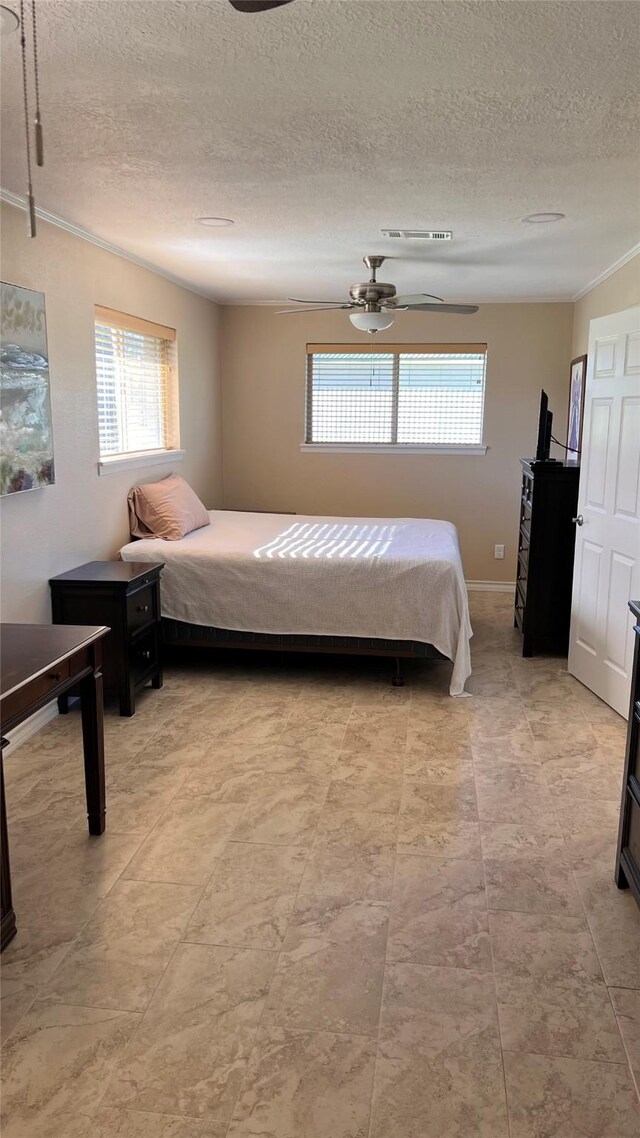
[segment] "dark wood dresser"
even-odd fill
[[[523,657],[539,653],[566,655],[568,650],[575,537],[575,520],[578,498],[579,466],[522,459],[522,483],[514,624],[523,634]]]
[[[104,624],[111,630],[102,647],[105,696],[118,697],[121,716],[132,716],[135,711],[135,692],[150,682],[154,688],[162,688],[162,670],[160,652],[161,630],[160,575],[164,563],[98,561],[89,563],[50,579],[53,624]],[[67,695],[59,700],[60,713],[67,711]]]
[[[629,607],[636,621],[634,628],[635,642],[628,727],[616,865],[616,882],[619,888],[630,887],[640,907],[640,601],[630,601]]]

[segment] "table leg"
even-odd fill
[[[82,681],[80,685],[86,794],[89,833],[96,836],[104,833],[106,806],[104,755],[103,714],[103,685],[100,659],[96,659],[94,671]]]
[[[13,907],[8,843],[4,778],[2,751],[0,749],[0,824],[1,858],[0,874],[1,880],[1,913],[0,952],[12,939],[16,933],[16,919]],[[2,750],[6,744],[7,740],[2,739]]]

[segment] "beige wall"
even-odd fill
[[[589,323],[592,319],[624,310],[640,302],[640,253],[575,303],[573,333],[572,358],[588,353]]]
[[[93,317],[96,302],[176,328],[180,385],[181,444],[187,455],[175,468],[188,479],[210,508],[221,504],[221,468],[218,306],[146,270],[39,220],[37,239],[27,238],[25,213],[2,204],[2,280],[45,293],[51,385],[56,485],[2,498],[2,616],[5,621],[45,622],[50,620],[48,577],[86,561],[112,557],[128,538],[126,496],[131,484],[160,477],[173,468],[171,463],[100,477],[97,470],[98,442]]]
[[[417,516],[449,519],[458,526],[467,580],[515,580],[520,478],[519,458],[534,453],[540,388],[547,390],[560,436],[565,432],[573,304],[485,304],[474,317],[401,315],[393,328],[379,336],[377,342],[486,342],[488,346],[485,440],[489,448],[485,456],[300,453],[299,445],[303,438],[305,357],[305,342],[364,342],[343,312],[275,317],[273,307],[231,306],[222,308],[223,442],[224,505],[228,508],[290,510],[299,513],[377,516]],[[495,561],[492,549],[497,542],[506,544],[505,561]]]

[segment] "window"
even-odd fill
[[[482,451],[486,345],[382,345],[374,349],[343,345],[307,345],[306,445],[395,449],[448,449]]]
[[[96,306],[95,315],[96,363],[100,456],[102,460],[175,449],[178,445],[177,392],[175,385],[175,331],[131,316]]]

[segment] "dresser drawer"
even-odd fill
[[[527,529],[530,530],[530,526],[532,514],[531,502],[523,496],[521,507],[521,524],[524,523]]]
[[[627,848],[632,860],[640,874],[640,808],[637,804],[634,799],[631,799],[630,806],[629,823],[627,844]]]
[[[158,667],[157,638],[155,628],[153,631],[140,637],[130,645],[129,654],[131,672],[134,685],[138,684],[144,677]]]
[[[127,596],[127,624],[129,633],[133,633],[156,620],[155,609],[155,584],[152,584]]]
[[[629,759],[629,775],[634,775],[636,779],[640,782],[640,714],[637,709],[634,714],[634,721],[632,731],[631,747]]]
[[[55,693],[56,689],[70,678],[70,665],[68,659],[56,665],[54,669],[44,674],[29,684],[27,689],[20,689],[4,699],[2,706],[2,715],[3,721],[8,721],[51,693]]]

